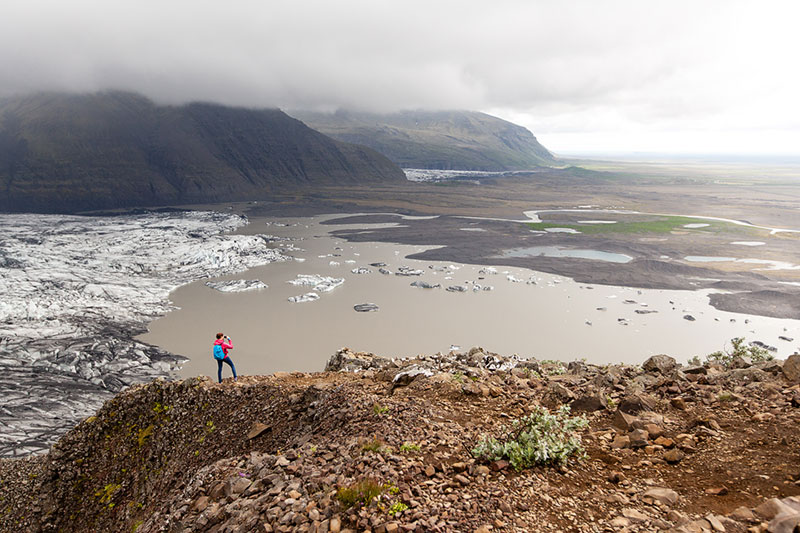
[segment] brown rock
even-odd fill
[[[671,464],[676,464],[680,462],[686,455],[680,450],[676,448],[674,448],[667,451],[663,456],[664,460]]]
[[[675,359],[667,355],[661,354],[652,356],[645,361],[642,365],[643,371],[659,374],[666,374],[673,370],[677,367],[677,362]]]
[[[427,477],[432,477],[435,475],[436,471],[435,467],[432,465],[427,465],[424,471]]]
[[[674,447],[675,444],[673,440],[669,438],[662,436],[659,437],[655,439],[654,444],[661,446],[665,448],[670,448]]]
[[[795,510],[791,507],[777,498],[772,498],[765,501],[754,509],[755,513],[764,518],[770,520],[781,514],[794,514]]]
[[[496,471],[500,471],[506,469],[510,464],[508,461],[504,460],[500,460],[496,461],[493,461],[490,465],[491,470]]]
[[[458,474],[453,478],[457,481],[462,485],[467,485],[470,483],[469,479],[465,476],[461,474]]]
[[[748,522],[754,522],[756,519],[754,514],[751,509],[743,506],[740,506],[732,512],[730,516],[738,520]]]
[[[606,395],[597,393],[599,394],[584,395],[577,398],[571,402],[570,407],[572,411],[581,412],[592,412],[607,409],[608,405]]]
[[[625,431],[632,429],[635,417],[624,412],[618,409],[615,413],[612,422],[614,426]]]
[[[634,508],[626,508],[622,510],[623,516],[628,519],[635,522],[643,522],[649,520],[649,516]]]
[[[793,533],[800,529],[800,513],[786,516],[781,515],[771,520],[768,526],[768,531],[771,533]]]
[[[672,398],[670,401],[671,405],[675,408],[681,410],[685,410],[686,408],[686,404],[684,399],[680,398]]]
[[[728,493],[728,489],[726,487],[723,486],[719,487],[709,488],[705,490],[705,493],[709,495],[720,496],[724,495]]]
[[[630,444],[631,448],[640,448],[648,445],[648,432],[644,430],[640,429],[633,429],[628,435],[630,440]]]
[[[645,425],[644,428],[648,434],[650,439],[656,439],[662,436],[664,431],[659,425],[650,423]]]
[[[678,501],[679,497],[678,493],[671,489],[655,487],[647,490],[643,495],[644,498],[648,498],[652,500],[657,501],[669,506],[673,506]]]
[[[271,430],[271,427],[257,421],[258,422],[254,422],[247,434],[247,439],[250,440],[254,439],[267,432]]]
[[[612,449],[624,449],[630,447],[630,438],[626,435],[619,435],[612,441],[611,446]]]
[[[643,411],[651,411],[655,410],[657,403],[655,399],[645,394],[632,394],[623,398],[620,402],[618,410],[630,414],[636,414]]]
[[[787,358],[782,367],[782,371],[787,380],[791,383],[800,383],[800,354],[793,354]]]
[[[204,495],[197,499],[192,506],[192,510],[199,512],[204,511],[209,504],[210,500],[209,497]]]
[[[611,520],[610,523],[611,526],[617,528],[624,528],[630,525],[631,521],[627,518],[623,516],[618,516]]]
[[[475,529],[473,533],[491,533],[491,531],[490,526],[486,525],[483,525]]]

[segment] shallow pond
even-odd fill
[[[552,257],[562,257],[586,259],[617,263],[628,263],[634,258],[624,254],[588,249],[573,249],[554,246],[537,246],[533,247],[506,250],[500,257],[535,257],[539,256]]]

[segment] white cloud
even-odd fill
[[[795,56],[800,40],[794,27],[800,15],[800,5],[790,1],[749,2],[726,0],[657,2],[637,0],[523,1],[331,1],[242,0],[227,2],[200,0],[153,1],[4,0],[0,28],[0,95],[37,90],[89,91],[110,88],[136,90],[163,102],[175,103],[198,99],[238,105],[294,108],[392,110],[407,108],[466,108],[493,111],[522,122],[555,150],[580,149],[573,142],[614,145],[653,138],[652,149],[669,148],[685,132],[742,132],[730,137],[732,151],[746,146],[759,152],[783,137],[778,132],[800,131],[800,114],[796,101],[800,83]]]

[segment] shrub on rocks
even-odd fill
[[[726,368],[732,368],[741,367],[741,361],[745,362],[749,360],[752,363],[757,363],[774,359],[768,350],[756,345],[752,345],[748,346],[744,344],[745,340],[743,337],[731,338],[732,350],[716,351],[706,356],[707,362],[715,362],[720,364]]]
[[[342,505],[345,510],[356,505],[368,506],[374,500],[379,497],[385,492],[390,490],[393,486],[386,484],[382,484],[370,479],[365,479],[348,486],[339,488],[336,493],[336,498]]]
[[[499,438],[484,436],[470,452],[476,458],[488,461],[506,460],[517,470],[538,465],[563,464],[572,456],[583,457],[583,449],[577,430],[587,426],[588,422],[584,417],[570,417],[570,410],[568,406],[563,406],[553,413],[542,407],[537,406],[531,414],[514,421],[510,427],[504,427]]]

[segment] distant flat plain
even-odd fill
[[[630,162],[580,161],[581,167],[543,169],[512,177],[350,188],[329,187],[275,195],[272,200],[233,207],[253,216],[297,216],[327,213],[397,213],[433,216],[437,219],[405,220],[402,225],[367,231],[344,230],[333,235],[355,242],[375,241],[435,247],[412,257],[419,259],[506,265],[567,276],[581,282],[648,288],[685,289],[716,288],[730,292],[713,296],[712,303],[718,309],[800,320],[800,270],[800,234],[780,232],[723,222],[710,222],[692,217],[717,217],[769,228],[800,230],[800,166],[738,163],[678,162],[634,163]],[[502,257],[503,251],[533,246],[553,246],[625,254],[635,259],[625,264],[560,257]],[[687,257],[727,258],[768,261],[773,263],[733,261],[690,262]],[[550,211],[539,215],[544,226],[523,223],[527,211]],[[363,222],[395,222],[383,215],[362,218]],[[547,227],[577,228],[578,233],[547,232]],[[602,214],[594,210],[625,210],[641,214]],[[463,231],[464,217],[477,217],[471,220],[473,231]],[[592,209],[593,213],[573,213],[557,210],[580,208]],[[597,219],[616,220],[615,224],[596,224]],[[749,246],[731,243],[761,243],[765,245]]]

